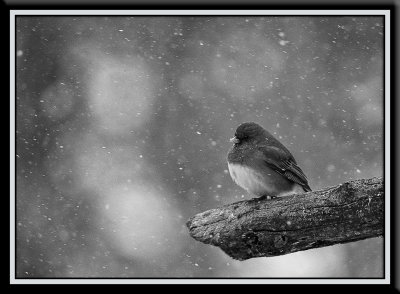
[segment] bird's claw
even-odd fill
[[[262,195],[262,196],[257,199],[260,200],[271,200],[277,198],[277,196],[267,195]]]

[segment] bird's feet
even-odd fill
[[[277,196],[267,195],[263,195],[259,197],[258,200],[269,200],[277,198]]]

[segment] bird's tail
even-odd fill
[[[312,190],[308,184],[307,183],[303,185],[302,186],[302,187],[305,192],[309,192],[312,191]]]

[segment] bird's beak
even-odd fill
[[[240,142],[239,141],[239,140],[236,136],[234,137],[229,140],[230,142],[235,144]]]

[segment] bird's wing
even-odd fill
[[[273,146],[263,146],[258,148],[262,155],[264,162],[271,168],[288,179],[292,181],[301,185],[307,191],[312,191],[308,184],[307,178],[301,169],[297,164],[295,160],[291,154],[280,148]]]

